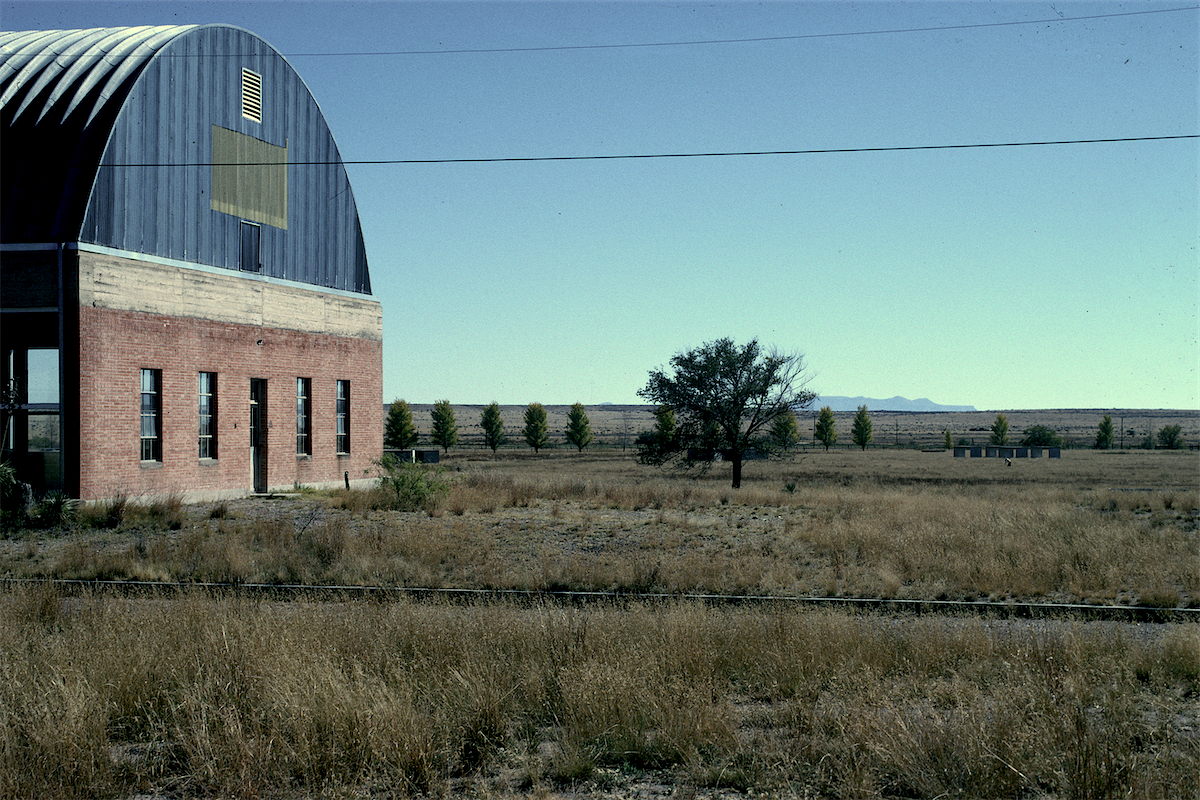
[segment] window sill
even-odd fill
[[[338,458],[350,458],[351,454],[352,453],[346,452],[339,452],[336,454]]]
[[[140,461],[140,469],[161,469],[163,466],[163,461]]]
[[[215,467],[219,465],[219,460],[215,458],[201,458],[197,461],[201,467]]]
[[[312,459],[311,454],[297,454],[296,458],[298,462],[299,461],[308,461]]]

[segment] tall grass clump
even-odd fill
[[[125,522],[127,513],[132,508],[132,504],[128,495],[122,492],[114,495],[102,501],[85,505],[80,511],[79,518],[81,525],[91,528],[114,529],[119,527]]]
[[[144,507],[144,515],[153,526],[160,529],[173,530],[180,530],[183,526],[185,516],[183,498],[182,493],[174,492],[167,495],[155,498]]]

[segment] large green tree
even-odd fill
[[[682,458],[685,465],[705,468],[713,463],[711,454],[718,453],[732,466],[732,487],[740,488],[744,456],[751,449],[771,450],[767,434],[775,420],[786,413],[807,408],[815,399],[815,394],[805,389],[803,356],[763,348],[756,339],[739,348],[730,338],[723,338],[676,355],[671,360],[671,370],[655,369],[650,372],[648,382],[637,394],[648,401],[672,408],[677,418],[675,441],[677,448],[669,452],[641,452],[638,457],[650,463],[664,463],[671,458]]]
[[[404,399],[398,399],[391,404],[385,423],[384,442],[384,447],[390,449],[404,450],[413,448],[417,443],[418,437],[410,407]]]
[[[852,441],[863,450],[869,445],[873,437],[873,425],[866,405],[862,405],[858,409],[852,425]]]
[[[483,410],[480,422],[484,437],[484,444],[495,452],[498,448],[506,442],[506,437],[504,433],[504,426],[499,405],[494,401]]]
[[[580,403],[576,403],[571,406],[568,416],[568,422],[565,433],[566,439],[581,452],[589,444],[593,441],[593,435],[590,429],[590,423],[584,406]]]
[[[1098,427],[1095,443],[1095,449],[1110,449],[1114,443],[1115,433],[1113,422],[1110,415],[1105,415]]]
[[[543,405],[535,402],[530,404],[525,411],[523,434],[528,445],[534,449],[536,454],[543,447],[547,445],[549,439],[547,414]]]
[[[448,400],[441,400],[436,403],[431,411],[432,425],[431,439],[435,444],[443,447],[447,453],[449,448],[458,442],[458,431],[454,412]]]
[[[814,429],[814,434],[817,440],[821,442],[827,451],[837,441],[836,423],[834,415],[830,406],[824,406],[820,411]]]
[[[1009,424],[1004,414],[998,414],[991,428],[990,440],[990,444],[995,445],[1005,445],[1008,441],[1008,436]]]

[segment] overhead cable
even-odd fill
[[[1074,17],[1058,17],[1041,19],[908,28],[819,33],[724,39],[608,44],[458,49],[350,52],[342,53],[285,53],[286,57],[375,56],[473,54],[560,51],[633,48],[673,47],[707,45],[753,43],[859,36],[922,33],[1037,24],[1055,24],[1139,15],[1198,10],[1200,6],[1184,7],[1090,15]]]
[[[931,145],[753,151],[559,156],[420,159],[383,159],[369,160],[262,162],[225,162],[137,163],[100,165],[111,168],[158,167],[278,166],[284,164],[291,166],[322,166],[340,163],[346,165],[392,165],[572,161],[739,157],[919,151],[1025,147],[1198,139],[1200,134],[1092,139]]]
[[[419,50],[323,52],[297,52],[281,53],[288,58],[309,58],[473,54],[537,52],[694,46],[792,41],[811,39],[908,34],[1045,24],[1057,24],[1153,14],[1200,10],[1200,5],[1069,17],[1060,16],[1038,19],[921,27],[850,31],[739,38],[604,44]],[[159,58],[208,58],[241,57],[241,53],[159,53]],[[88,55],[87,50],[79,55]]]

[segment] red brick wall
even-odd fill
[[[371,462],[380,456],[382,444],[382,345],[380,341],[83,306],[79,314],[80,408],[80,495],[83,499],[174,492],[248,491],[253,487],[249,454],[250,378],[267,378],[267,478],[269,487],[340,480],[347,471],[352,479],[375,473]],[[162,463],[149,465],[140,462],[140,370],[145,367],[162,370]],[[200,371],[217,373],[217,460],[202,462],[198,456],[198,375]],[[297,376],[312,378],[312,458],[297,458],[295,443],[295,397]],[[336,380],[350,380],[350,456],[336,455]]]

